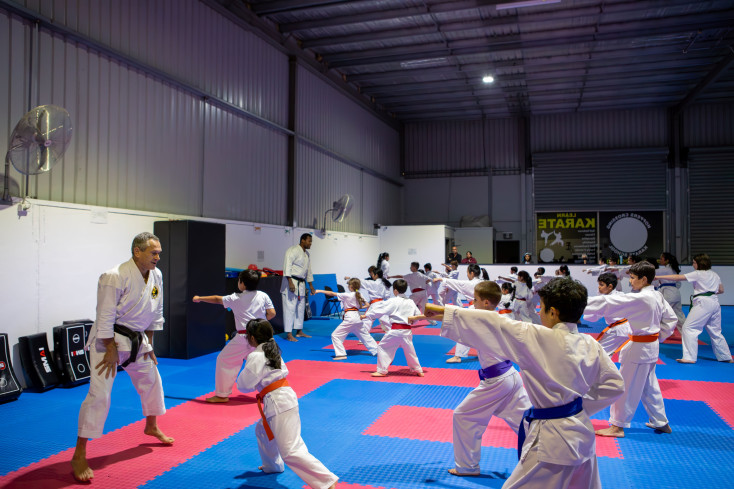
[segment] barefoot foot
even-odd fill
[[[174,441],[174,438],[166,436],[157,426],[152,428],[147,428],[144,430],[144,434],[155,437],[162,443],[171,445]]]
[[[418,377],[424,377],[424,373],[422,371],[420,372],[415,372]]]
[[[682,358],[678,359],[676,359],[677,362],[683,364],[695,364],[696,362],[691,360],[687,360]]]
[[[461,363],[461,357],[455,356],[452,357],[446,360],[446,363]]]
[[[86,458],[72,458],[71,463],[73,471],[74,478],[78,481],[83,482],[87,482],[91,480],[94,475],[92,469],[88,465]]]
[[[298,337],[311,338],[311,336],[306,334],[301,330],[294,336]]]
[[[207,403],[225,403],[229,401],[229,397],[221,397],[216,395],[205,399]]]
[[[666,423],[665,425],[660,427],[656,427],[649,422],[646,422],[645,425],[650,428],[656,431],[657,432],[668,433],[668,434],[672,433],[672,429],[670,428],[669,424]]]
[[[624,430],[623,428],[612,425],[607,429],[597,430],[594,433],[599,436],[612,437],[616,437],[621,438],[625,437]]]
[[[450,469],[448,469],[448,473],[449,473],[453,475],[462,477],[465,476],[479,476],[480,474],[479,472],[475,473],[461,473],[459,472],[454,468]]]
[[[295,342],[299,341],[290,333],[289,332],[286,338],[287,341]]]
[[[333,360],[346,360],[347,358],[347,356],[337,356],[333,357]]]
[[[376,377],[385,377],[388,375],[379,372],[375,372],[371,374],[371,376]]]

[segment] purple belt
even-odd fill
[[[511,368],[513,363],[507,360],[502,362],[492,365],[483,369],[478,370],[480,380],[491,379],[499,376],[503,374]]]

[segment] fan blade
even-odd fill
[[[52,105],[38,106],[26,114],[17,124],[12,134],[10,147],[7,156],[18,171],[28,175],[44,173],[50,170],[62,156],[71,139],[73,129],[68,111],[60,107]]]

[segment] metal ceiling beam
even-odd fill
[[[551,30],[544,33],[550,37],[528,40],[520,40],[492,39],[489,43],[485,37],[479,38],[450,41],[445,45],[441,43],[433,43],[330,54],[322,54],[330,68],[365,66],[377,64],[483,53],[496,56],[499,52],[545,48],[556,46],[611,41],[620,41],[693,31],[725,28],[729,29],[734,23],[734,9],[727,14],[705,22],[693,22],[687,16],[685,25],[668,24],[655,27],[648,26],[629,28],[612,32],[592,32],[567,36],[568,29],[558,29],[552,32],[563,35],[551,37]]]
[[[693,101],[716,81],[731,65],[734,60],[734,48],[730,45],[728,47],[730,51],[727,56],[724,57],[705,78],[701,80],[699,84],[690,91],[680,103],[675,106],[673,110],[673,114],[679,114]]]
[[[249,8],[258,15],[263,16],[288,11],[294,11],[318,7],[325,7],[350,1],[348,0],[275,0],[273,1],[264,1],[256,3],[252,2],[248,2]]]

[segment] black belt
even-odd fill
[[[140,343],[142,339],[142,332],[134,331],[127,327],[122,325],[114,324],[114,332],[123,335],[131,340],[131,346],[130,357],[123,363],[120,365],[124,368],[128,366],[132,362],[134,362],[137,357],[140,347]]]
[[[299,282],[305,282],[305,278],[302,278],[294,276],[292,276],[288,277]]]

